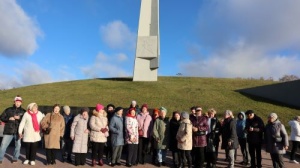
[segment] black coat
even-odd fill
[[[170,133],[169,142],[170,140],[169,144],[169,148],[171,151],[175,151],[178,150],[177,145],[177,141],[176,137],[180,124],[180,120],[177,121],[176,119],[172,118],[170,121]]]
[[[225,118],[222,128],[222,144],[221,148],[224,149],[237,149],[239,144],[238,141],[238,137],[236,131],[236,120],[232,118],[227,118],[226,120]],[[230,147],[228,144],[228,142],[231,142],[232,144]]]
[[[246,124],[245,131],[247,131],[247,139],[248,143],[255,144],[261,144],[263,143],[263,139],[264,125],[263,120],[259,117],[257,116],[255,114],[253,119],[246,119]],[[259,128],[259,131],[248,131],[250,127],[257,128]]]
[[[18,109],[14,104],[13,107],[10,107],[5,110],[1,115],[0,120],[5,123],[3,134],[6,135],[10,135],[17,134],[18,132],[18,128],[20,123],[23,116],[26,111],[26,110],[21,107],[21,105]],[[20,117],[20,119],[16,120],[9,120],[10,117],[14,117],[15,115],[19,115]]]

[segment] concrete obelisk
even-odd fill
[[[158,70],[159,66],[160,45],[159,24],[159,0],[141,0],[140,16],[139,19],[138,33],[135,58],[134,69],[133,81],[157,81]]]

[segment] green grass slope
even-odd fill
[[[139,105],[146,103],[152,108],[163,106],[167,108],[169,112],[168,115],[171,115],[171,112],[176,110],[183,111],[189,111],[190,106],[197,105],[202,106],[205,112],[208,108],[215,108],[220,117],[225,109],[229,109],[233,111],[235,115],[240,111],[244,111],[248,109],[252,109],[266,121],[267,115],[271,112],[276,112],[279,116],[280,120],[287,126],[287,121],[294,117],[297,113],[296,109],[289,108],[264,102],[260,102],[244,96],[234,90],[276,83],[271,81],[239,79],[205,78],[189,77],[159,77],[157,82],[134,82],[127,80],[120,80],[96,79],[73,81],[44,84],[24,87],[0,91],[0,113],[7,107],[13,103],[13,98],[19,94],[24,99],[23,103],[23,107],[27,107],[28,103],[35,102],[39,105],[52,105],[56,103],[63,105],[67,104],[71,106],[94,106],[98,103],[107,104],[112,103],[118,106],[128,107],[132,100],[136,100]]]

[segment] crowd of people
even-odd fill
[[[22,164],[35,165],[36,155],[40,140],[44,145],[47,165],[56,165],[57,153],[61,153],[62,161],[72,163],[78,166],[85,165],[88,151],[91,146],[92,166],[107,164],[111,166],[121,165],[122,152],[126,152],[126,166],[130,167],[139,164],[145,164],[147,155],[152,152],[152,163],[158,167],[166,166],[166,156],[169,149],[172,153],[173,167],[178,168],[184,167],[207,168],[215,168],[217,163],[219,146],[221,141],[221,149],[225,149],[226,159],[229,168],[233,168],[235,163],[237,150],[239,148],[242,155],[242,160],[239,164],[252,168],[262,168],[262,162],[261,151],[263,146],[270,155],[274,168],[284,167],[283,156],[289,146],[289,139],[285,127],[280,121],[276,113],[270,113],[266,124],[252,109],[245,112],[238,112],[236,119],[232,111],[226,110],[218,120],[216,110],[210,109],[203,113],[201,106],[192,106],[189,112],[174,111],[170,120],[167,116],[168,108],[162,107],[150,111],[147,104],[143,104],[140,109],[136,101],[132,101],[128,108],[116,107],[112,104],[105,106],[99,103],[92,111],[86,107],[82,108],[78,114],[72,113],[70,107],[66,105],[61,109],[60,104],[55,104],[51,112],[45,113],[39,112],[37,103],[30,103],[25,110],[21,107],[23,99],[17,95],[14,99],[14,105],[4,110],[0,117],[1,121],[5,123],[0,150],[0,165],[2,162],[8,146],[13,139],[15,144],[12,162],[17,162],[20,156],[21,140],[25,145],[25,159]],[[291,134],[290,139],[292,143],[290,162],[298,164],[295,157],[300,141],[300,115],[288,122],[291,128]],[[75,157],[72,162],[72,153]],[[106,159],[104,163],[104,154]]]

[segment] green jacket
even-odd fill
[[[161,119],[163,118],[159,118],[155,120],[153,128],[153,137],[155,141],[154,146],[155,149],[166,149],[168,148],[169,136],[169,119],[167,118]]]

